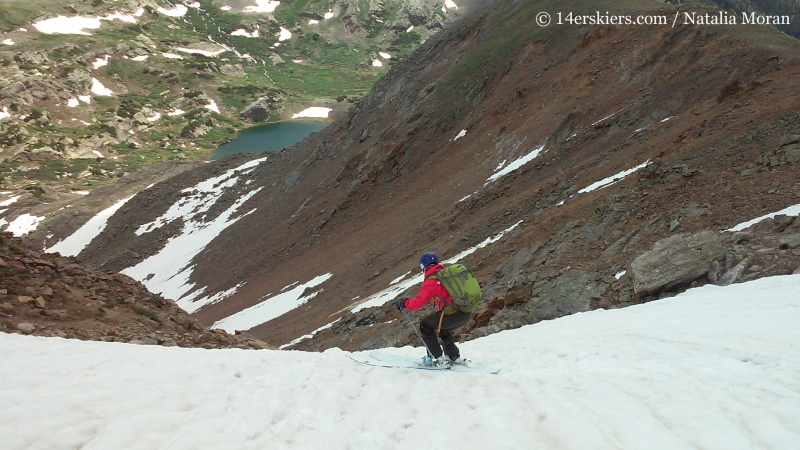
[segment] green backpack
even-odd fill
[[[437,279],[449,294],[454,304],[445,308],[445,313],[452,311],[467,312],[471,312],[476,309],[481,299],[481,290],[478,282],[470,270],[461,264],[454,264],[448,266],[434,274],[429,278]]]

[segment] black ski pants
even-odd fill
[[[454,330],[467,324],[471,318],[472,313],[466,312],[458,312],[442,317],[442,312],[438,311],[423,318],[420,323],[420,333],[424,342],[433,358],[438,358],[443,354],[442,346],[444,349],[444,353],[451,359],[457,359],[460,355],[459,350],[455,344],[453,334]],[[438,335],[438,340],[436,333],[438,326],[441,317],[441,330]],[[439,339],[441,339],[441,345],[440,347]]]

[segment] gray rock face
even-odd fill
[[[246,108],[240,115],[240,118],[252,120],[265,120],[269,118],[272,112],[276,112],[280,110],[282,106],[279,101],[280,100],[270,97],[261,97]]]
[[[681,284],[687,283],[707,275],[711,269],[713,260],[722,260],[726,255],[717,233],[710,231],[704,231],[693,235],[681,234],[657,242],[652,250],[635,259],[631,264],[631,272],[634,283],[634,292],[641,297],[653,294]]]

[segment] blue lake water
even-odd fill
[[[240,131],[236,139],[221,146],[211,154],[210,159],[215,160],[230,154],[245,152],[260,153],[266,151],[277,151],[297,143],[312,133],[322,130],[326,125],[320,122],[310,121],[298,121],[296,122],[283,122],[263,125],[250,128]]]

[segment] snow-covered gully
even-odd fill
[[[667,299],[618,310],[597,310],[508,331],[464,343],[461,354],[501,368],[499,375],[434,372],[369,367],[355,363],[340,349],[321,353],[165,348],[0,334],[0,441],[5,449],[73,448],[93,449],[150,448],[428,448],[655,449],[696,448],[701,449],[800,448],[800,298],[800,275],[761,279],[728,287],[704,286]],[[422,355],[420,347],[384,350],[407,355]],[[456,418],[441,430],[442,417]]]

